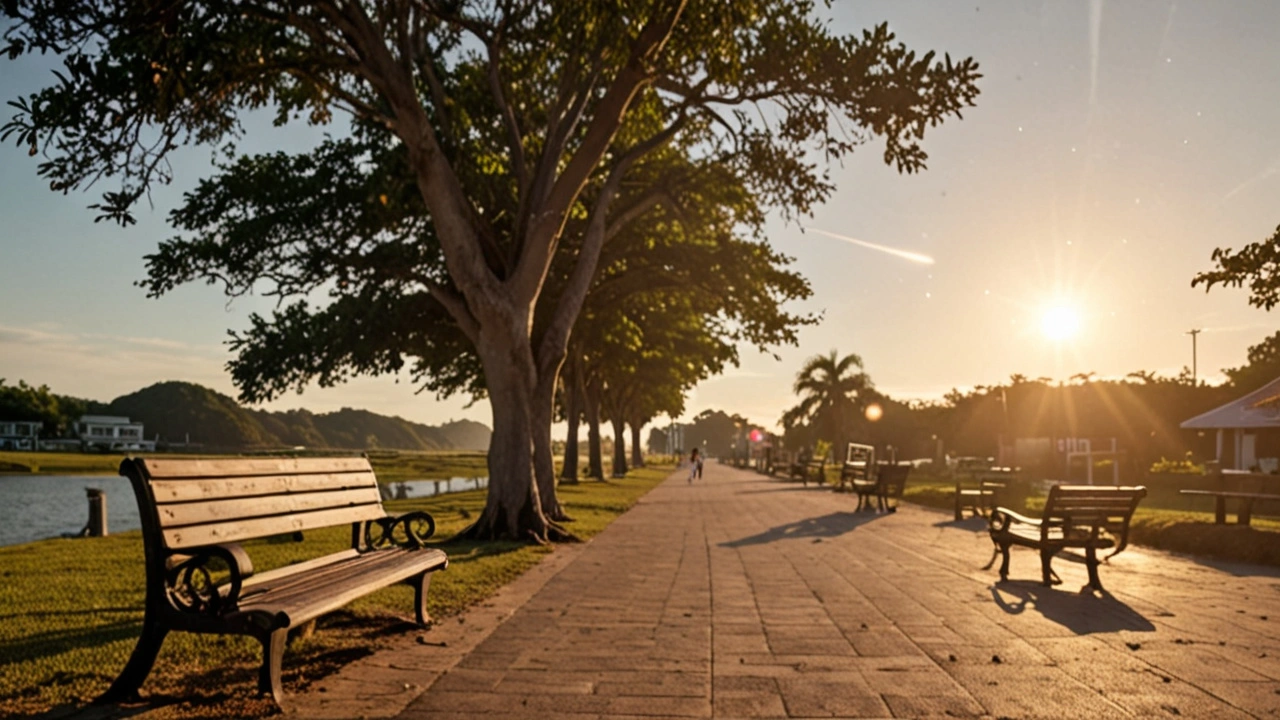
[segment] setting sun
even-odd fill
[[[1073,309],[1062,306],[1056,306],[1046,310],[1041,319],[1041,328],[1044,335],[1048,338],[1055,341],[1064,341],[1072,338],[1079,332],[1080,320],[1079,314]]]

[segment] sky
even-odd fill
[[[769,239],[811,283],[815,295],[793,309],[821,314],[822,323],[801,330],[798,344],[763,354],[743,347],[741,366],[700,384],[689,396],[685,419],[705,409],[725,409],[769,427],[796,401],[789,386],[806,357],[831,351],[859,354],[877,388],[898,399],[939,399],[947,390],[1006,381],[1012,373],[1063,380],[1080,372],[1115,378],[1140,369],[1173,376],[1192,363],[1191,329],[1198,329],[1198,376],[1220,382],[1222,368],[1243,365],[1247,348],[1280,328],[1280,316],[1249,307],[1246,290],[1190,288],[1192,276],[1211,267],[1211,251],[1264,240],[1280,223],[1280,4],[1271,0],[1070,0],[1050,1],[834,0],[830,22],[837,33],[857,32],[883,20],[911,49],[975,57],[983,74],[976,106],[927,134],[928,170],[904,176],[882,163],[880,146],[868,144],[832,171],[837,189],[828,202],[799,223],[770,220]],[[134,284],[144,276],[143,257],[172,234],[165,216],[211,167],[209,148],[183,149],[175,159],[176,183],[156,192],[130,229],[92,221],[97,192],[63,195],[49,191],[24,148],[0,146],[0,379],[49,385],[55,392],[106,401],[161,380],[187,380],[235,395],[225,364],[227,330],[246,328],[250,312],[268,313],[274,302],[261,296],[228,300],[217,287],[189,284],[155,300]],[[304,407],[319,412],[354,406],[432,424],[465,418],[491,423],[489,403],[416,394],[406,377],[360,379],[336,388],[312,387],[267,404],[271,410]],[[0,99],[10,101],[51,81],[49,59],[0,60]],[[280,132],[253,118],[248,148],[304,150],[322,137],[323,129],[295,127]],[[1044,325],[1047,312],[1077,325],[1073,334],[1055,339]],[[870,245],[926,256],[929,265]]]

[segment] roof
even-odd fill
[[[1280,377],[1266,385],[1236,400],[1185,421],[1179,426],[1184,429],[1219,429],[1280,428]]]
[[[128,417],[96,415],[83,415],[80,419],[80,423],[86,423],[104,425],[121,425],[138,424],[132,423]]]

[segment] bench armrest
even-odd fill
[[[393,517],[390,516],[376,520],[367,522],[365,526],[365,540],[368,547],[375,548],[395,546],[414,548],[423,547],[427,539],[434,535],[436,525],[433,517],[425,511],[413,511]]]
[[[1003,507],[997,507],[993,512],[993,518],[1000,516],[1004,518],[1006,522],[1006,526],[1012,522],[1026,524],[1038,527],[1042,525],[1043,520],[1038,518],[1032,518],[1025,516]]]
[[[253,565],[246,551],[237,542],[198,548],[189,553],[174,554],[166,560],[165,586],[166,594],[171,604],[179,611],[201,614],[218,615],[235,608],[240,597],[243,581],[253,575]],[[216,559],[227,566],[228,578],[222,585],[215,583],[213,575],[217,570],[211,566]]]

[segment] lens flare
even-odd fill
[[[1041,329],[1046,338],[1059,342],[1071,339],[1078,333],[1080,326],[1080,318],[1078,313],[1069,307],[1061,306],[1054,306],[1045,311],[1041,319]]]
[[[832,238],[837,239],[866,248],[875,250],[899,257],[917,263],[931,265],[935,262],[933,258],[922,254],[873,243],[815,228],[807,228],[806,231],[812,231]]]

